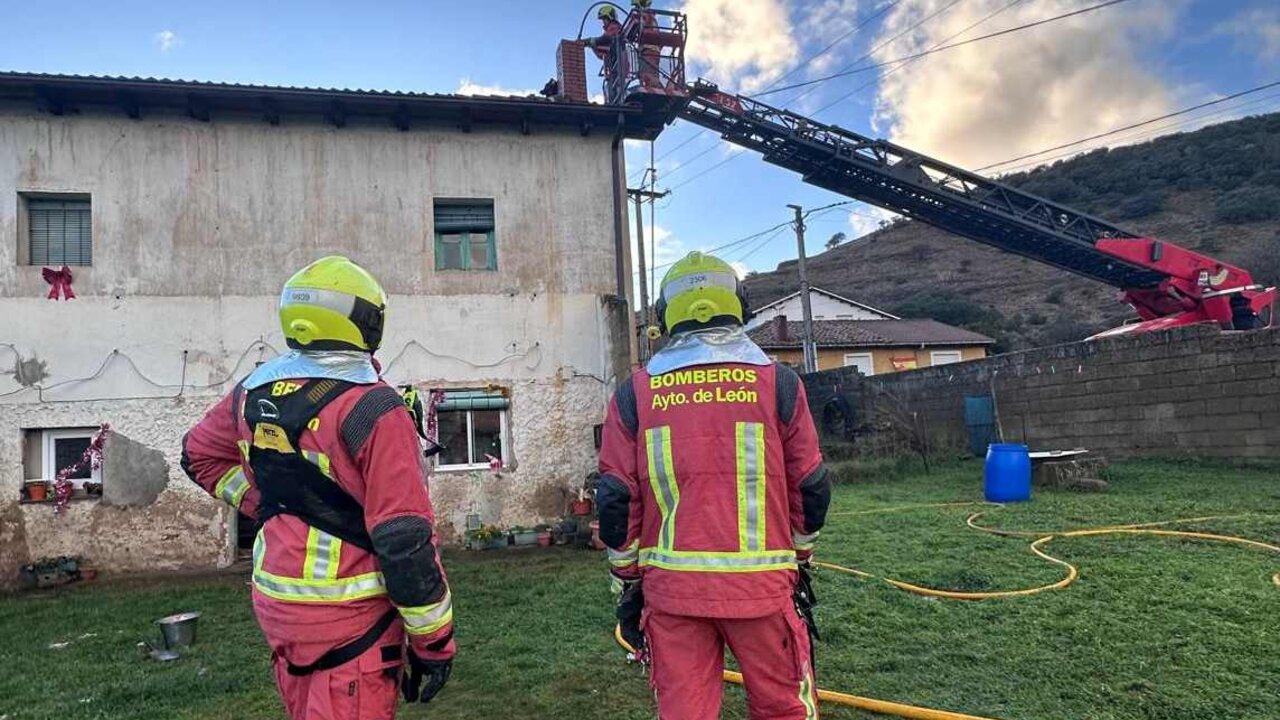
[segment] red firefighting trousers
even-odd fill
[[[360,656],[337,667],[301,676],[289,675],[288,664],[303,665],[312,663],[334,647],[333,643],[283,642],[267,637],[272,649],[273,668],[279,691],[291,720],[393,720],[399,696],[402,661],[400,650],[403,640],[403,625],[396,621],[376,643]]]
[[[818,712],[807,627],[793,609],[758,618],[744,619],[725,619],[684,616],[647,611],[642,625],[651,650],[651,681],[657,700],[660,720],[711,720],[719,717],[723,690],[724,650],[726,643],[737,661],[743,675],[751,720],[817,720]]]

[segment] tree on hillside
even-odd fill
[[[844,242],[847,236],[844,232],[835,232],[825,244],[826,250],[831,250],[839,246],[843,242]]]

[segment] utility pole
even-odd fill
[[[647,335],[648,328],[651,324],[645,253],[642,208],[643,201],[647,199],[651,202],[667,195],[668,191],[659,193],[642,189],[627,189],[634,202],[636,221],[637,245],[637,255],[639,278],[639,296],[641,319],[640,360],[647,360],[650,352],[650,341]]]
[[[803,317],[803,366],[806,373],[812,373],[817,371],[817,360],[816,349],[813,338],[812,314],[810,300],[810,287],[808,282],[806,270],[805,229],[803,210],[801,206],[789,203],[788,207],[794,210],[795,219],[794,224],[798,247],[798,268]]]

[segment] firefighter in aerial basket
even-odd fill
[[[743,330],[749,313],[736,273],[726,262],[696,251],[674,264],[663,278],[656,310],[669,343],[615,391],[604,428],[597,493],[601,537],[607,546],[622,636],[651,666],[651,681],[662,720],[706,720],[720,715],[724,650],[727,643],[743,673],[751,717],[784,720],[818,717],[811,642],[813,597],[807,571],[830,499],[830,486],[802,383],[791,368],[772,362]]]
[[[182,467],[201,488],[262,523],[253,548],[252,593],[255,613],[272,652],[275,681],[292,720],[393,719],[400,693],[411,702],[429,702],[449,679],[454,651],[451,595],[439,557],[417,431],[401,394],[381,380],[373,355],[381,341],[387,297],[374,277],[349,259],[333,256],[311,263],[287,281],[280,299],[279,316],[291,353],[263,364],[237,385],[184,437]]]

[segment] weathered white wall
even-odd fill
[[[14,564],[83,546],[109,569],[228,561],[227,513],[196,493],[177,466],[178,439],[214,400],[257,362],[286,349],[275,320],[275,299],[284,280],[300,266],[324,254],[345,253],[373,271],[391,294],[387,331],[379,357],[391,382],[460,387],[492,383],[511,387],[511,468],[500,473],[438,474],[432,488],[441,522],[460,529],[467,512],[480,512],[486,522],[525,523],[561,512],[561,487],[576,486],[593,466],[592,426],[602,419],[612,369],[627,349],[609,343],[621,314],[611,312],[605,297],[615,292],[609,137],[508,132],[326,126],[294,119],[277,128],[253,119],[200,122],[180,117],[132,121],[106,113],[50,118],[0,107],[0,521],[0,584]],[[76,502],[68,515],[53,520],[49,505],[16,505],[22,478],[20,442],[22,428],[88,426],[105,422],[168,456],[172,484],[153,507],[137,510],[97,508],[93,501]],[[20,192],[91,193],[94,267],[75,268],[75,301],[48,302],[40,268],[18,265]],[[435,272],[431,221],[433,197],[486,197],[495,201],[498,272]],[[198,536],[160,550],[129,539],[193,532]],[[39,393],[31,384],[46,386],[89,377]]]
[[[888,319],[887,316],[856,305],[846,303],[819,292],[810,292],[811,311],[815,320],[833,320],[837,319],[860,320],[877,320]],[[772,307],[761,309],[748,325],[748,330],[756,327],[779,315],[784,315],[790,320],[797,321],[803,319],[802,298],[798,294]]]

